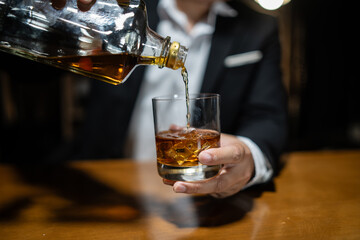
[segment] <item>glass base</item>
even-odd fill
[[[220,165],[208,166],[210,165],[201,165],[189,167],[176,167],[163,164],[159,163],[157,163],[158,172],[161,177],[169,180],[178,181],[196,181],[208,179],[213,177],[217,175],[218,174],[221,167]]]

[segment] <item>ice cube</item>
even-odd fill
[[[170,149],[166,152],[167,156],[173,159],[180,165],[184,164],[184,162],[190,160],[194,160],[197,156],[193,153],[198,149],[197,146],[197,142],[195,141],[191,141],[187,140],[189,141],[181,142],[176,144]]]

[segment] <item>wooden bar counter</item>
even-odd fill
[[[234,196],[224,199],[217,199],[207,196],[175,194],[170,187],[163,184],[161,178],[157,175],[155,163],[138,163],[128,160],[80,161],[59,165],[35,166],[0,164],[0,240],[19,239],[29,240],[50,239],[161,239],[168,240],[177,239],[181,240],[231,239],[360,239],[360,151],[321,151],[319,152],[301,152],[289,153],[284,156],[284,167],[272,183],[243,191]]]

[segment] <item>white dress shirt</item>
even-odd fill
[[[188,48],[188,53],[185,65],[188,71],[190,93],[199,93],[210,49],[212,36],[215,26],[216,15],[232,17],[237,16],[237,11],[232,8],[224,2],[218,2],[214,3],[206,19],[195,24],[189,33],[185,28],[188,22],[187,16],[182,12],[177,9],[175,0],[160,0],[158,7],[158,12],[160,19],[159,25],[155,32],[162,36],[170,36],[172,41],[176,41]],[[176,94],[183,94],[185,90],[184,84],[179,70],[173,70],[165,68],[159,70],[156,66],[151,66],[146,69],[143,83],[142,83],[130,124],[129,134],[127,139],[126,150],[126,155],[139,161],[153,160],[156,159],[156,155],[152,108],[152,97]],[[243,141],[250,149],[254,158],[255,170],[255,176],[247,186],[267,181],[272,175],[273,170],[262,152],[254,142],[247,138],[239,136],[239,139]]]

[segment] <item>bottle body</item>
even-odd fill
[[[55,9],[49,0],[0,0],[0,50],[54,66],[114,84],[124,82],[134,68],[141,64],[157,65],[161,67],[166,66],[171,45],[169,37],[165,38],[158,35],[148,27],[145,3],[141,0],[98,0],[86,13],[77,9],[77,0],[68,0],[65,6],[61,9]],[[182,46],[182,56],[178,59],[179,65],[184,64],[187,50]]]

